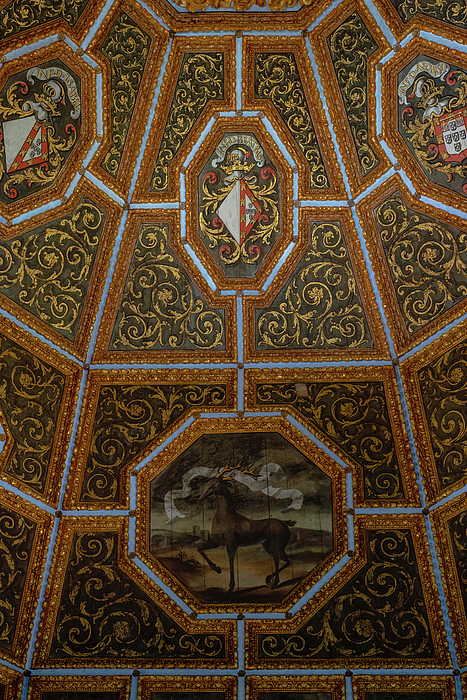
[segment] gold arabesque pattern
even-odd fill
[[[125,13],[121,13],[109,33],[100,50],[110,60],[112,76],[111,82],[112,88],[111,115],[112,125],[112,144],[101,164],[102,168],[108,172],[113,178],[117,177],[128,131],[135,107],[139,89],[151,42],[150,37],[136,25],[134,21]]]
[[[111,349],[189,349],[208,350],[225,348],[225,338],[224,317],[222,312],[209,309],[205,301],[168,246],[168,227],[163,225],[141,227],[122,301],[110,345]]]
[[[460,700],[466,689],[467,584],[464,579],[466,542],[467,266],[465,220],[467,184],[467,77],[465,13],[449,0],[362,1],[252,0],[140,0],[44,2],[1,0],[0,21],[0,700],[52,700],[52,696],[98,700],[175,700],[174,694],[202,700],[347,700],[394,700],[409,694],[429,700]]]
[[[302,262],[270,308],[256,311],[256,345],[258,349],[272,347],[276,349],[285,348],[320,348],[336,347],[365,348],[373,346],[344,237],[339,225],[330,222],[312,225],[310,246]]]

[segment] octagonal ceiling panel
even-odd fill
[[[467,173],[464,161],[467,154],[467,128],[463,112],[466,102],[464,95],[467,85],[465,58],[462,54],[433,43],[418,39],[384,66],[382,78],[386,98],[391,106],[388,118],[383,127],[383,132],[394,149],[401,163],[407,160],[412,164],[409,173],[416,187],[443,201],[454,203],[462,209],[466,209]],[[397,111],[395,108],[397,94]]]
[[[93,71],[82,59],[77,58],[63,42],[58,42],[46,50],[39,49],[10,62],[3,72],[3,81],[0,89],[1,153],[0,210],[5,217],[10,219],[31,207],[31,199],[37,205],[64,195],[69,184],[96,134],[94,117],[95,107],[95,91]]]
[[[342,510],[343,471],[319,450],[310,446],[301,434],[280,418],[239,420],[219,419],[213,422],[199,420],[168,448],[163,455],[138,473],[142,492],[138,515],[139,520],[137,549],[139,556],[191,606],[200,611],[287,609],[309,585],[333,565],[343,554],[345,543],[345,523]]]

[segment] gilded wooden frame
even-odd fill
[[[254,612],[258,613],[286,611],[302,597],[345,553],[347,546],[347,523],[345,503],[345,472],[323,452],[287,421],[281,417],[253,418],[236,418],[198,419],[176,438],[151,462],[140,470],[138,477],[138,491],[136,537],[136,552],[143,562],[148,566],[183,600],[196,612],[201,613],[220,614],[232,612]],[[254,431],[263,432],[277,432],[290,442],[332,479],[334,550],[301,582],[279,603],[243,603],[203,604],[190,592],[148,551],[150,508],[150,483],[152,479],[170,465],[177,455],[184,451],[203,434],[236,433],[249,433]]]
[[[300,362],[331,361],[385,360],[390,358],[384,332],[369,279],[365,274],[366,267],[350,211],[342,207],[331,208],[323,207],[314,209],[308,207],[299,209],[299,237],[297,245],[266,292],[257,296],[243,297],[244,331],[244,352],[245,362],[276,362],[295,361]],[[374,345],[372,349],[333,348],[301,349],[275,349],[256,350],[255,345],[255,309],[260,308],[268,308],[284,286],[304,256],[310,244],[310,224],[314,222],[338,222],[342,228],[366,317]]]
[[[292,188],[291,168],[284,159],[277,146],[265,128],[260,118],[219,118],[199,150],[186,170],[187,194],[186,206],[187,210],[186,221],[187,239],[220,289],[237,290],[258,289],[265,282],[271,270],[292,240],[293,233],[292,222],[292,204],[290,195]],[[225,133],[236,132],[253,132],[272,160],[281,178],[280,191],[280,234],[255,276],[251,278],[228,278],[222,271],[206,248],[200,237],[198,226],[199,215],[198,210],[198,175]]]
[[[139,363],[158,364],[180,362],[235,362],[237,358],[236,340],[236,302],[234,297],[222,297],[214,295],[200,271],[195,266],[180,240],[180,216],[177,210],[131,210],[127,221],[124,238],[120,250],[97,340],[93,359],[94,363]],[[141,225],[164,224],[169,224],[169,245],[191,279],[201,292],[211,308],[225,309],[225,350],[204,351],[200,350],[153,350],[117,351],[108,349],[125,285],[139,231]]]
[[[308,693],[331,693],[331,700],[345,700],[346,696],[345,687],[345,679],[341,676],[324,675],[322,676],[288,676],[284,675],[278,676],[260,676],[248,675],[246,678],[246,700],[259,700],[260,694],[269,693],[291,693],[295,694]]]
[[[304,368],[246,369],[244,381],[245,411],[282,411],[288,413],[301,423],[349,466],[352,472],[354,507],[378,507],[385,506],[420,507],[420,500],[414,475],[413,466],[408,445],[408,436],[403,417],[397,385],[397,379],[393,368],[389,366],[372,367],[361,367],[343,368]],[[403,485],[406,496],[405,500],[392,501],[370,500],[364,498],[364,481],[363,468],[318,428],[304,417],[292,404],[282,404],[259,405],[256,400],[256,388],[259,383],[270,382],[274,383],[281,382],[301,383],[316,382],[357,382],[377,380],[383,383],[393,437]]]
[[[230,36],[218,36],[215,40],[211,37],[198,37],[192,38],[174,37],[165,73],[161,91],[167,95],[167,100],[158,103],[145,150],[132,202],[172,202],[180,200],[180,169],[210,118],[221,111],[235,109],[235,95],[233,87],[235,83],[235,38]],[[199,51],[225,51],[224,76],[225,95],[224,100],[209,101],[171,162],[168,174],[168,186],[165,192],[158,193],[150,190],[150,183],[156,159],[170,110],[178,79],[180,67],[185,53]]]
[[[104,124],[103,138],[87,169],[125,200],[127,196],[149,113],[152,97],[158,77],[164,54],[169,38],[167,30],[155,20],[137,3],[130,0],[120,0],[111,10],[100,27],[89,48],[89,53],[97,63],[102,65],[103,95],[103,113],[108,116]],[[126,138],[117,178],[112,178],[100,165],[112,142],[112,126],[110,122],[111,106],[112,102],[110,61],[99,50],[121,11],[127,13],[152,40],[145,66],[128,132]]]
[[[455,688],[454,679],[449,676],[419,676],[401,675],[396,677],[387,675],[375,676],[355,675],[352,682],[354,695],[354,700],[365,700],[368,692],[405,693],[415,693],[434,692],[438,691],[441,695],[441,700],[449,700],[455,697]]]
[[[83,402],[83,406],[80,423],[78,427],[75,450],[70,472],[64,506],[68,509],[83,509],[87,510],[125,508],[129,508],[129,482],[130,472],[191,417],[202,411],[204,413],[235,410],[237,397],[237,371],[233,369],[214,370],[208,369],[196,371],[196,384],[207,385],[217,382],[226,384],[226,405],[218,407],[203,406],[189,408],[122,469],[120,475],[120,498],[118,502],[80,502],[80,495],[88,454],[91,447],[92,434],[101,386],[135,385],[150,386],[168,384],[193,385],[193,370],[178,369],[142,370],[113,370],[91,370],[88,376]]]
[[[3,700],[17,700],[18,696],[18,692],[21,692],[20,685],[22,681],[22,677],[19,673],[8,667],[2,665],[0,668],[0,681],[5,687],[5,691]]]
[[[414,668],[451,668],[451,661],[448,651],[441,610],[432,563],[430,558],[423,516],[413,514],[409,515],[357,515],[354,519],[355,541],[355,551],[349,561],[290,620],[245,620],[245,668],[257,670],[261,669],[324,668],[373,668],[374,660],[371,656],[350,658],[339,657],[317,658],[311,656],[285,659],[274,657],[270,659],[260,658],[258,654],[258,635],[263,634],[294,634],[355,575],[365,565],[367,558],[365,543],[365,534],[367,529],[380,529],[405,528],[411,530],[427,608],[436,655],[435,659],[428,658],[410,659],[410,665]],[[378,659],[380,668],[407,668],[407,660],[399,657]]]
[[[243,73],[242,108],[246,110],[262,110],[269,119],[297,164],[299,176],[298,182],[299,192],[299,199],[312,200],[346,199],[345,189],[328,128],[322,124],[326,119],[308,55],[304,38],[291,36],[286,39],[275,36],[268,37],[246,36],[243,43]],[[310,168],[302,153],[269,99],[255,99],[254,88],[254,56],[257,51],[293,52],[297,62],[303,88],[307,101],[320,149],[321,156],[329,179],[330,188],[321,190],[310,187]]]
[[[6,206],[0,202],[0,211],[7,220],[29,211],[31,207],[35,208],[64,195],[78,169],[96,137],[96,122],[94,116],[96,112],[96,98],[95,75],[92,69],[82,58],[72,51],[63,40],[22,55],[3,64],[2,75],[2,88],[11,75],[42,62],[56,57],[60,59],[81,78],[81,96],[82,120],[81,135],[75,144],[72,152],[56,178],[54,183],[41,192],[36,192]]]
[[[423,400],[417,375],[418,371],[434,359],[442,355],[464,339],[467,333],[467,323],[465,319],[456,327],[431,344],[428,348],[419,351],[402,362],[401,370],[415,442],[417,449],[428,505],[432,505],[442,498],[456,491],[467,483],[467,476],[444,488],[440,484],[433,451]]]
[[[8,458],[14,442],[5,418],[4,423],[7,434],[6,445],[0,455],[0,473],[3,480],[22,490],[26,493],[54,507],[58,505],[60,493],[60,485],[64,467],[67,449],[72,430],[73,417],[77,400],[82,371],[79,366],[50,348],[5,318],[0,316],[0,331],[33,354],[65,375],[65,385],[62,398],[46,480],[43,493],[38,492],[5,471]]]
[[[196,23],[200,31],[222,31],[226,30],[235,31],[249,30],[252,24],[264,31],[277,29],[304,30],[329,6],[330,0],[321,3],[314,0],[309,5],[292,12],[237,12],[233,13],[212,11],[208,8],[201,13],[196,14],[179,12],[176,8],[161,0],[150,0],[150,5],[165,22],[177,33],[192,30],[193,26],[193,16],[196,16]]]
[[[467,299],[463,300],[417,331],[409,336],[401,314],[394,287],[373,212],[381,205],[386,198],[399,191],[408,207],[435,220],[460,229],[465,228],[465,220],[452,214],[419,201],[414,198],[399,175],[395,174],[374,191],[357,206],[357,211],[362,222],[362,226],[380,292],[386,312],[396,352],[400,356],[412,349],[465,313],[467,306]]]
[[[359,0],[345,0],[311,32],[310,38],[319,67],[324,90],[327,95],[329,109],[346,165],[352,196],[356,197],[386,172],[391,166],[389,159],[376,138],[376,65],[390,49],[389,43],[364,3]],[[363,176],[357,155],[341,93],[331,61],[326,39],[336,29],[354,12],[358,12],[379,48],[367,59],[368,76],[367,80],[368,116],[369,127],[368,134],[368,141],[380,161],[367,175]]]
[[[185,668],[233,668],[237,663],[237,637],[235,620],[193,620],[137,566],[128,555],[128,518],[121,516],[110,516],[106,517],[62,517],[60,524],[38,632],[38,641],[32,665],[35,669],[58,668],[78,668],[91,666],[95,668],[128,668],[129,656],[92,657],[88,656],[65,658],[49,656],[51,647],[74,534],[87,532],[101,533],[111,531],[118,531],[118,566],[127,575],[168,615],[189,634],[225,634],[225,658],[151,658],[131,656],[131,665],[141,668],[177,668],[181,666]]]
[[[36,526],[24,587],[21,598],[21,604],[15,627],[14,637],[11,651],[6,650],[2,645],[0,649],[0,656],[7,661],[20,666],[24,666],[26,662],[33,624],[35,611],[38,603],[46,557],[54,520],[52,515],[18,496],[11,493],[0,487],[0,502],[3,507],[16,512],[34,522]],[[9,552],[5,543],[2,538],[2,548],[5,556],[9,557]],[[0,683],[3,677],[0,673]]]
[[[399,72],[407,65],[421,52],[439,60],[457,64],[467,70],[466,57],[464,53],[443,46],[416,36],[408,45],[401,50],[383,66],[381,73],[382,95],[382,103],[386,108],[385,118],[382,127],[382,135],[388,142],[397,158],[415,187],[419,193],[441,202],[449,207],[454,206],[462,210],[467,210],[466,197],[456,192],[431,181],[425,173],[422,166],[409,149],[398,130],[397,80]]]
[[[35,675],[30,678],[29,683],[27,700],[41,700],[44,693],[49,692],[59,693],[61,691],[82,693],[87,692],[111,692],[118,693],[118,700],[129,700],[131,688],[131,676],[108,675],[104,676],[47,676]]]
[[[141,676],[138,686],[138,700],[152,700],[154,693],[160,692],[183,693],[191,693],[196,700],[196,693],[205,692],[209,692],[224,693],[224,700],[236,700],[237,696],[237,679],[233,676],[204,676],[200,675],[192,676],[145,676]]]
[[[458,576],[452,542],[449,531],[448,521],[454,517],[467,510],[467,498],[465,493],[432,511],[431,516],[433,523],[433,531],[436,543],[444,589],[448,604],[452,625],[452,629],[458,658],[458,662],[461,667],[465,666],[467,661],[467,651],[465,643],[467,632],[467,612],[463,603],[463,598]]]

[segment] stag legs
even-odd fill
[[[221,573],[221,568],[214,564],[205,553],[205,549],[214,549],[224,545],[224,543],[213,539],[208,539],[208,541],[199,546],[198,549],[199,554],[203,557],[210,567],[214,571],[219,574]]]
[[[270,584],[272,589],[276,588],[279,583],[279,573],[286,568],[291,565],[291,561],[288,558],[283,548],[280,552],[275,551],[271,551],[271,549],[277,549],[272,547],[271,543],[266,541],[262,543],[263,547],[269,555],[273,558],[275,567],[275,572],[268,575],[265,580],[266,584]],[[280,560],[285,562],[283,566],[279,567]]]

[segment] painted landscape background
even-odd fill
[[[150,551],[182,584],[202,602],[272,602],[281,600],[333,550],[332,523],[332,494],[331,479],[310,460],[278,433],[240,433],[236,434],[203,435],[151,482],[151,518]],[[191,479],[189,496],[174,500],[177,509],[182,516],[169,520],[164,503],[167,493],[182,489],[182,477],[196,467],[219,469],[229,466],[248,471],[256,481],[263,466],[271,463],[280,465],[281,469],[271,482],[275,488],[300,491],[304,496],[300,509],[291,509],[292,498],[276,498],[259,490],[254,491],[235,480],[229,481],[236,512],[252,520],[275,518],[282,521],[296,521],[290,528],[290,540],[285,550],[291,562],[290,566],[280,573],[280,584],[274,589],[265,583],[266,577],[274,571],[273,561],[260,542],[239,548],[235,560],[235,589],[229,597],[229,559],[224,545],[206,552],[209,557],[221,570],[220,574],[212,570],[198,551],[198,546],[209,538],[212,522],[217,506],[217,496],[200,500],[201,491],[207,480],[203,475]],[[225,527],[232,527],[232,517]]]

